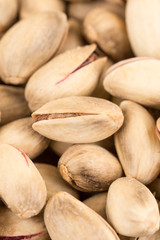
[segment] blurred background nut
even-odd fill
[[[24,97],[24,89],[22,88],[18,88],[10,86],[0,85],[0,106],[1,116],[1,120],[0,124],[2,125],[8,123],[17,119],[25,117],[30,116],[30,111],[28,107],[27,103]]]
[[[29,0],[20,0],[20,17],[21,19],[26,18],[33,16],[38,13],[49,11],[51,11],[51,12],[56,10],[64,12],[66,7],[65,4],[66,3],[62,0],[33,0],[35,1]]]
[[[119,17],[113,13],[104,8],[97,8],[92,10],[86,15],[86,16],[83,23],[83,29],[84,35],[88,42],[93,43],[97,43],[98,47],[103,51],[112,59],[115,61],[118,61],[132,56],[132,54],[125,27],[125,25],[124,20],[123,20]]]
[[[64,35],[66,34],[67,24],[66,14],[56,11],[54,12],[50,12],[38,14],[30,18],[25,19],[20,21],[8,30],[0,42],[0,75],[2,79],[5,83],[16,84],[21,84],[25,83],[32,73],[45,63],[56,53],[64,39]]]
[[[33,120],[30,116],[30,118],[25,118],[14,121],[7,124],[1,127],[0,128],[0,143],[5,143],[13,145],[21,149],[32,159],[33,159],[39,155],[47,148],[49,144],[49,140],[45,138],[37,133],[32,129]]]

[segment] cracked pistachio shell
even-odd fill
[[[107,220],[106,215],[106,203],[107,193],[105,192],[103,193],[99,193],[94,195],[89,198],[88,198],[82,202],[85,204],[100,215],[102,217],[106,220]]]
[[[25,117],[30,116],[30,111],[28,107],[27,103],[24,97],[24,89],[10,86],[0,85],[0,104],[1,118],[1,122],[0,124],[2,125],[15,120],[21,118]]]
[[[72,186],[80,191],[87,192],[94,192],[103,191],[107,190],[109,186],[113,181],[122,176],[122,169],[118,159],[105,149],[101,147],[94,144],[84,144],[80,145],[74,145],[68,148],[66,152],[62,155],[58,163],[58,166],[60,173],[64,180],[68,182]]]
[[[59,192],[52,197],[48,202],[45,209],[44,216],[46,227],[50,236],[52,240],[56,239],[57,240],[62,240],[64,239],[69,240],[73,240],[77,239],[82,240],[86,239],[95,240],[102,240],[106,239],[113,240],[119,240],[119,239],[115,231],[111,227],[104,219],[91,209],[81,202],[69,194],[65,192]]]
[[[154,197],[147,187],[135,179],[128,177],[124,177],[118,179],[112,183],[109,189],[107,196],[106,210],[107,218],[116,231],[118,233],[125,236],[135,237],[139,237],[148,235],[153,234],[159,229],[159,212],[158,205]]]
[[[45,138],[37,133],[32,129],[33,120],[30,116],[29,118],[25,118],[14,121],[9,123],[5,125],[0,128],[0,143],[5,143],[13,145],[21,149],[26,153],[29,158],[33,159],[37,157],[39,155],[47,148],[49,144],[49,140]]]
[[[18,149],[10,145],[6,144],[0,144],[0,198],[4,201],[8,208],[19,217],[24,219],[29,218],[36,215],[40,212],[44,205],[46,201],[46,196],[47,196],[45,184],[40,174],[32,162],[25,153]]]
[[[126,31],[125,24],[124,20],[113,13],[104,8],[100,7],[102,8],[96,8],[90,11],[86,16],[83,23],[83,32],[85,37],[89,43],[96,43],[109,57],[115,61],[119,61],[123,59],[128,58],[132,56],[132,54],[128,38]],[[94,16],[99,16],[97,17]]]
[[[90,95],[96,87],[100,75],[104,65],[106,62],[106,57],[97,59],[88,63],[87,65],[83,65],[86,61],[93,53],[96,49],[96,45],[92,44],[87,46],[75,48],[59,55],[54,58],[49,62],[37,71],[29,80],[25,90],[25,95],[26,99],[29,103],[29,107],[33,112],[43,105],[48,102],[55,99],[71,96],[82,95]]]
[[[42,135],[47,137],[53,140],[66,142],[71,143],[89,143],[99,141],[108,137],[112,135],[120,128],[123,123],[123,115],[121,109],[116,105],[106,100],[98,98],[88,97],[84,97],[74,96],[55,100],[48,103],[43,106],[31,115],[36,122],[32,126],[34,130],[38,132]]]
[[[129,0],[127,1],[126,10],[126,22],[129,39],[133,50],[136,56],[146,56],[151,57],[160,58],[160,33],[159,28],[160,16],[159,11],[160,13],[160,1],[158,0],[140,0],[142,1],[134,0]]]
[[[74,197],[79,198],[79,196],[78,192],[74,189],[62,179],[60,174],[59,173],[58,169],[54,166],[50,165],[51,164],[36,163],[35,165],[40,173],[45,182],[47,190],[48,200],[54,194],[58,192],[63,191],[67,192],[74,196]]]
[[[134,58],[125,60],[118,63],[109,68],[104,79],[104,89],[112,95],[120,98],[125,99],[131,100],[147,106],[160,109],[160,100],[159,102],[160,96],[160,60],[152,58],[144,57],[139,58]]]
[[[16,84],[21,84],[25,83],[32,73],[48,61],[55,53],[58,49],[64,37],[67,28],[66,15],[61,12],[56,11],[54,12],[48,12],[39,14],[35,14],[35,16],[22,20],[9,29],[0,42],[0,75],[2,79],[5,83]]]
[[[29,0],[20,0],[20,17],[21,19],[30,17],[34,15],[35,14],[48,11],[54,11],[56,10],[65,12],[65,6],[66,8],[64,1],[60,0],[33,0],[35,1]]]
[[[6,30],[15,22],[18,12],[18,0],[0,0],[0,34],[4,32]]]
[[[42,213],[37,216],[27,219],[21,219],[13,213],[7,208],[1,204],[0,209],[0,239],[4,240],[7,239],[11,240],[24,239],[28,239],[33,240],[31,239],[38,240],[49,240],[49,237],[46,228],[44,224],[43,215]]]
[[[139,105],[133,102],[129,101],[122,101],[120,106],[124,115],[124,123],[122,127],[115,135],[115,142],[116,150],[118,155],[124,171],[127,176],[133,177],[145,184],[149,184],[159,175],[160,169],[160,143],[156,135],[155,130],[155,122],[153,118],[146,109]]]

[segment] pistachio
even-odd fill
[[[116,157],[115,157],[109,152],[103,148],[99,146],[92,144],[85,144],[81,145],[74,145],[68,148],[66,152],[62,155],[58,163],[58,167],[61,175],[65,181],[67,181],[70,185],[79,190],[86,192],[103,191],[107,190],[110,184],[116,179],[122,176],[122,170],[121,166]]]
[[[64,97],[79,95],[89,95],[95,88],[99,78],[101,72],[106,61],[106,58],[99,58],[94,52],[96,48],[95,44],[88,46],[80,47],[73,49],[61,54],[54,58],[48,63],[38,70],[30,79],[26,87],[25,94],[26,98],[29,103],[29,106],[32,111],[36,110],[44,104],[52,100]]]
[[[35,14],[48,11],[56,11],[54,10],[63,11],[64,13],[65,9],[65,5],[64,1],[60,0],[34,0],[34,2],[31,0],[20,0],[20,17],[21,19],[30,17],[34,15]]]
[[[47,137],[53,140],[66,142],[71,143],[89,143],[99,141],[108,137],[115,133],[121,126],[123,122],[123,114],[118,106],[106,100],[100,99],[101,98],[83,97],[76,96],[74,97],[70,97],[59,99],[49,102],[32,114],[32,116],[35,122],[32,126],[34,130],[38,132],[42,135]]]
[[[43,215],[42,213],[37,216],[27,219],[21,219],[13,213],[7,208],[2,205],[0,207],[0,239],[3,240],[19,240],[24,239],[45,240],[49,240],[49,237],[46,228],[44,224]]]
[[[65,192],[59,192],[52,197],[48,202],[45,209],[44,216],[45,224],[51,239],[62,240],[62,239],[71,240],[79,239],[80,240],[88,239],[93,240],[102,240],[106,239],[113,240],[119,240],[118,236],[108,223],[95,212],[84,204],[67,193]]]
[[[105,191],[104,193],[100,193],[96,194],[85,200],[82,202],[85,204],[100,215],[102,217],[106,220],[107,220],[106,217],[106,202],[107,194]]]
[[[149,1],[151,0],[145,0],[137,1],[129,0],[127,1],[126,10],[126,23],[129,37],[131,45],[136,56],[140,56],[141,57],[146,56],[151,57],[160,58],[160,37],[159,28],[160,14],[159,16],[160,8],[160,1],[158,0]],[[148,26],[150,27],[145,27]]]
[[[123,168],[126,175],[127,176],[133,177],[145,184],[149,184],[159,175],[160,169],[160,153],[159,151],[160,147],[160,143],[156,135],[155,130],[155,121],[146,109],[139,105],[133,102],[129,101],[122,101],[120,106],[124,115],[124,124],[122,128],[116,133],[115,138],[115,144],[118,155]]]
[[[75,197],[78,198],[79,196],[78,192],[74,189],[70,187],[70,185],[65,182],[61,177],[57,168],[56,167],[49,164],[36,163],[35,165],[39,171],[46,184],[48,199],[54,194],[61,191],[64,191],[69,193]]]
[[[147,187],[135,179],[127,177],[123,177],[125,178],[120,178],[113,182],[110,187],[107,195],[107,199],[106,210],[107,218],[114,228],[118,233],[125,236],[138,237],[154,234],[159,228],[159,212],[158,205],[154,197]]]
[[[124,20],[123,20],[119,17],[113,13],[109,12],[107,9],[103,8],[97,8],[92,10],[86,15],[86,16],[83,23],[83,29],[84,35],[88,42],[91,43],[97,43],[97,44],[109,57],[115,61],[118,61],[132,56],[132,54],[129,42],[126,31],[125,26]],[[94,16],[98,16],[97,18]]]
[[[0,102],[1,120],[1,125],[5,124],[20,118],[26,117],[30,115],[30,111],[27,105],[27,103],[24,97],[24,90],[23,88],[19,88],[8,86],[2,85],[0,83]]]
[[[32,162],[23,151],[16,148],[10,145],[6,144],[0,144],[0,195],[2,200],[3,200],[9,209],[21,218],[26,219],[38,214],[44,206],[46,199],[46,188],[43,180],[41,176],[36,168]]]
[[[151,183],[147,186],[154,195],[155,195],[156,199],[159,199],[160,201],[160,178],[159,177],[157,178]]]
[[[20,21],[8,30],[0,42],[0,73],[2,80],[6,83],[17,84],[21,84],[25,83],[32,73],[49,60],[53,56],[60,46],[67,28],[66,19],[66,14],[56,11],[54,12],[49,12],[38,14],[34,16]]]
[[[160,118],[158,118],[156,122],[156,133],[159,140],[160,140]]]
[[[37,133],[32,129],[33,120],[30,116],[30,118],[26,118],[17,120],[9,123],[5,125],[0,128],[0,143],[5,143],[13,145],[21,149],[27,154],[29,158],[33,159],[37,157],[39,155],[47,148],[49,144],[49,140],[43,137]]]
[[[132,239],[135,240],[159,240],[160,238],[160,230],[158,231],[152,235],[144,237],[141,237],[137,239]]]
[[[160,60],[152,58],[146,57],[134,58],[125,60],[118,63],[109,68],[104,79],[104,86],[105,90],[109,92],[111,95],[125,99],[131,100],[147,106],[160,109],[160,104],[159,100],[160,96]]]

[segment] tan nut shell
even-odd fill
[[[146,237],[140,237],[141,238],[135,239],[135,240],[159,240],[160,239],[160,230],[155,233],[153,235],[147,236]],[[134,240],[134,239],[133,240]]]
[[[133,102],[129,101],[122,101],[120,106],[124,115],[124,124],[122,128],[116,133],[115,138],[115,144],[118,155],[123,168],[126,175],[127,176],[133,177],[145,184],[148,184],[154,180],[158,175],[160,171],[160,143],[156,135],[155,130],[155,121],[146,109],[139,105]]]
[[[121,126],[123,122],[123,114],[118,106],[106,100],[98,98],[86,97],[81,97],[77,96],[75,97],[71,97],[59,99],[50,102],[46,104],[32,114],[33,119],[39,116],[46,114],[55,114],[55,119],[45,120],[38,121],[33,124],[33,129],[43,135],[53,140],[66,142],[71,143],[89,143],[99,141],[108,137],[115,133]],[[73,113],[73,117],[68,117],[66,116],[68,113],[72,115]],[[56,114],[61,115],[61,118],[56,118]],[[80,113],[79,117],[75,114]]]
[[[43,207],[46,201],[46,196],[47,196],[45,184],[41,176],[36,168],[32,162],[25,153],[17,149],[10,145],[6,144],[0,144],[0,196],[7,206],[9,208],[18,216],[24,219],[29,218],[39,213]]]
[[[109,186],[113,181],[122,176],[122,169],[118,159],[105,149],[101,147],[94,144],[83,144],[81,145],[74,145],[68,148],[61,157],[58,162],[58,166],[60,173],[64,180],[68,182],[72,186],[76,189],[86,192],[94,192],[103,191],[107,190]]]
[[[56,167],[49,164],[36,163],[35,165],[39,171],[41,175],[45,182],[47,190],[48,199],[54,195],[52,194],[58,193],[56,192],[64,191],[69,193],[74,196],[74,197],[79,198],[79,196],[78,192],[74,189],[62,179],[57,168]]]
[[[159,212],[158,205],[154,197],[147,187],[135,179],[127,177],[123,177],[125,178],[120,178],[113,182],[110,187],[107,195],[107,199],[106,210],[107,218],[117,232],[122,235],[127,236],[136,237],[145,236],[150,234],[154,234],[159,228]]]
[[[55,240],[60,240],[64,239],[69,240],[76,240],[74,239],[82,240],[86,239],[95,240],[102,240],[106,239],[113,240],[119,240],[118,236],[108,223],[95,212],[89,208],[84,204],[67,193],[65,192],[59,192],[52,197],[48,202],[45,209],[44,218],[47,230],[52,240],[57,239]]]
[[[33,0],[20,0],[20,18],[27,18],[32,16],[37,13],[49,11],[54,11],[56,10],[61,11],[65,11],[65,3],[61,0],[37,0],[31,1]]]
[[[131,45],[136,56],[141,56],[139,57],[147,56],[151,57],[160,58],[160,33],[159,28],[160,16],[159,11],[160,13],[160,1],[158,0],[140,0],[142,1],[134,0],[129,0],[127,1],[126,10],[126,23],[129,37]]]
[[[95,44],[86,46],[80,47],[70,50],[57,56],[41,68],[30,78],[28,83],[26,87],[25,94],[26,98],[29,103],[29,107],[33,112],[43,105],[48,102],[55,99],[71,96],[82,95],[89,95],[95,88],[99,78],[101,72],[106,61],[106,58],[101,58],[79,69],[76,69],[81,66],[90,55],[94,52],[96,48]]]
[[[156,198],[156,199],[160,200],[160,178],[159,177],[155,179],[152,183],[147,186],[154,195]]]
[[[5,143],[13,145],[21,149],[26,153],[29,158],[33,159],[37,157],[39,155],[47,148],[49,144],[49,140],[38,134],[32,129],[33,120],[30,116],[30,118],[25,118],[14,121],[5,125],[0,128],[0,143]]]
[[[152,58],[134,58],[125,60],[118,63],[109,68],[104,79],[104,87],[111,95],[125,99],[132,100],[144,105],[160,109],[160,100],[159,102],[160,96],[160,60]]]
[[[33,17],[22,20],[9,29],[0,42],[0,73],[2,80],[6,83],[17,84],[21,84],[25,83],[32,73],[49,60],[57,50],[64,36],[66,29],[66,14],[56,11],[54,12],[50,12],[38,14]]]

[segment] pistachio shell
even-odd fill
[[[17,84],[21,84],[25,83],[32,73],[49,60],[58,49],[63,38],[66,30],[66,14],[56,11],[54,12],[50,12],[38,14],[33,17],[22,20],[9,29],[0,42],[0,73],[2,80],[6,83]]]
[[[64,180],[68,182],[72,186],[76,189],[86,192],[103,191],[107,190],[110,184],[116,179],[122,176],[122,169],[120,164],[117,158],[113,156],[110,152],[99,146],[92,144],[83,144],[81,145],[74,145],[68,148],[64,154],[61,157],[58,163],[58,166],[60,173]]]
[[[156,133],[159,140],[160,140],[160,118],[158,118],[156,122]]]
[[[30,79],[26,87],[25,94],[26,98],[29,103],[29,108],[33,111],[37,109],[46,103],[52,100],[64,97],[79,95],[89,95],[95,88],[99,78],[101,72],[106,61],[106,58],[102,58],[92,61],[85,65],[85,63],[96,49],[96,45],[93,44],[88,46],[80,47],[73,49],[61,54],[54,58],[49,62],[37,71]]]
[[[53,140],[66,142],[71,143],[87,143],[99,141],[108,137],[115,133],[121,126],[123,122],[123,114],[118,106],[108,101],[99,98],[85,97],[71,97],[59,99],[50,102],[46,104],[36,111],[32,115],[36,122],[32,126],[34,130],[47,137]]]
[[[46,227],[51,238],[51,239],[62,240],[62,239],[71,240],[79,239],[80,240],[88,239],[93,240],[102,240],[106,239],[113,240],[119,240],[118,236],[108,223],[95,212],[89,208],[84,204],[67,193],[63,192],[59,192],[52,197],[48,202],[46,206],[44,216]]]
[[[6,144],[0,144],[0,195],[2,200],[4,201],[8,208],[18,216],[23,219],[32,217],[32,216],[36,215],[40,212],[44,205],[46,201],[46,189],[45,184],[41,176],[36,168],[30,159],[22,151],[17,149],[10,145]]]
[[[158,205],[154,197],[147,187],[135,179],[127,177],[123,177],[125,178],[120,178],[113,182],[110,187],[107,195],[107,199],[106,210],[107,218],[114,228],[118,233],[125,236],[138,237],[145,236],[150,234],[154,234],[159,228],[159,212]]]
[[[122,101],[120,106],[124,115],[124,124],[122,128],[116,133],[115,138],[115,144],[118,155],[123,168],[126,175],[127,176],[133,177],[145,184],[148,184],[154,180],[158,175],[160,171],[160,153],[159,151],[160,147],[160,143],[156,135],[155,130],[155,121],[146,109],[139,105],[133,102],[129,101]]]
[[[128,99],[139,103],[151,107],[160,109],[160,100],[159,102],[160,96],[160,60],[152,58],[134,58],[120,62],[112,66],[108,71],[104,80],[104,86],[105,90],[109,92],[112,95],[124,99]]]
[[[39,171],[46,184],[47,191],[48,197],[48,199],[54,195],[52,194],[58,193],[56,192],[64,191],[69,193],[75,197],[78,198],[79,196],[78,192],[74,189],[62,179],[57,168],[56,167],[49,164],[36,163],[35,165]]]
[[[9,123],[5,125],[0,128],[0,143],[5,143],[13,145],[21,149],[26,153],[29,158],[33,159],[39,155],[47,148],[49,144],[49,140],[43,137],[37,133],[32,129],[33,120],[30,116],[30,118],[26,118],[17,120]]]
[[[154,195],[155,195],[156,199],[159,199],[160,201],[160,178],[159,177],[157,178],[151,183],[147,186]]]
[[[155,233],[153,235],[147,236],[146,237],[141,237],[137,239],[137,240],[159,240],[160,239],[160,230]],[[136,239],[135,240],[136,240]]]

